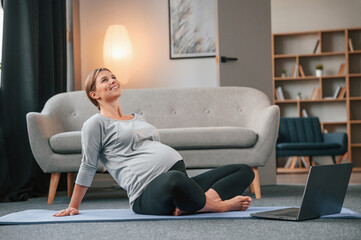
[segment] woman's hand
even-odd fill
[[[70,216],[79,214],[79,210],[77,208],[69,207],[68,208],[60,211],[54,214],[53,216],[57,217],[66,216],[70,215]]]

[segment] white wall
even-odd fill
[[[132,42],[134,55],[133,68],[129,82],[123,88],[168,88],[205,87],[217,87],[217,75],[216,62],[215,58],[172,60],[169,57],[169,33],[168,0],[138,0],[134,1],[126,0],[79,0],[80,40],[81,75],[82,85],[84,89],[84,81],[87,75],[94,69],[103,66],[103,57],[102,52],[105,33],[108,26],[114,24],[121,24],[127,27]]]
[[[361,27],[361,0],[271,0],[271,8],[272,30],[273,33],[293,32],[335,29]]]

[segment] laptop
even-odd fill
[[[344,200],[351,174],[353,165],[352,163],[346,163],[344,164],[313,166],[310,169],[306,185],[303,196],[302,203],[300,208],[288,208],[270,211],[260,212],[251,214],[251,216],[259,218],[276,219],[280,220],[299,221],[314,219],[327,215],[340,213]]]

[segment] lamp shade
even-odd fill
[[[103,49],[104,63],[105,67],[112,71],[120,82],[125,85],[128,82],[129,78],[132,56],[132,47],[128,32],[125,26],[121,25],[110,25],[107,29],[105,36]]]

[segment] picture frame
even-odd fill
[[[169,29],[170,51],[170,59],[201,58],[208,58],[216,56],[216,0],[168,0],[169,14]]]

